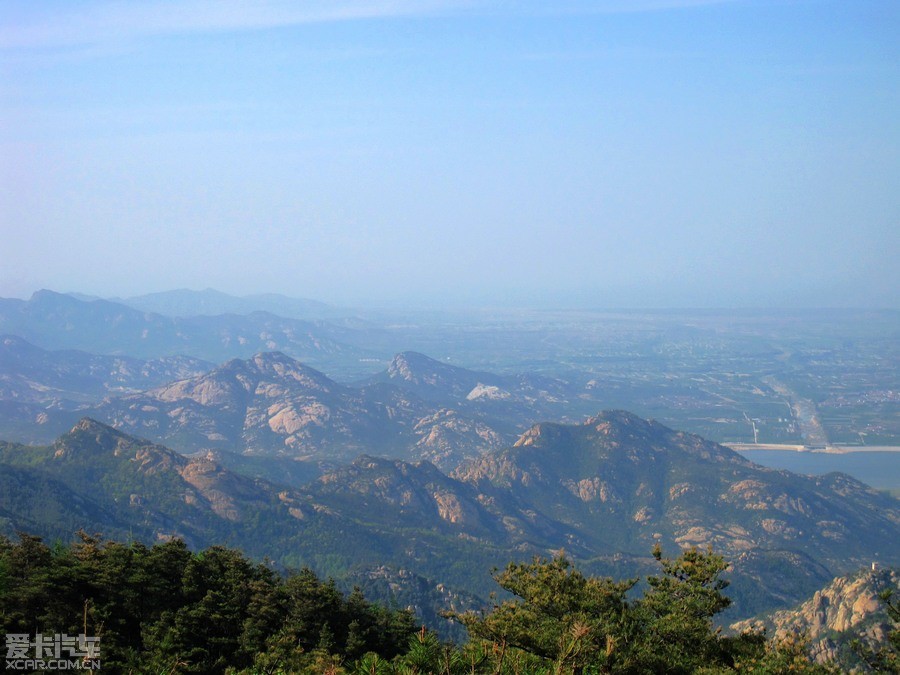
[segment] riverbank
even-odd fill
[[[739,452],[764,450],[771,451],[780,451],[823,454],[845,454],[861,452],[900,452],[900,446],[857,446],[841,445],[813,446],[786,444],[764,444],[742,443],[724,443],[723,445]]]

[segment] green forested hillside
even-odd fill
[[[635,581],[583,576],[564,557],[510,565],[494,577],[511,598],[484,612],[456,614],[455,618],[469,629],[470,637],[463,645],[444,644],[426,627],[418,628],[410,611],[369,603],[358,589],[344,596],[331,580],[323,581],[307,568],[281,577],[266,563],[253,563],[236,550],[218,546],[192,552],[180,539],[149,546],[100,540],[82,533],[76,545],[49,547],[36,537],[20,533],[18,543],[0,537],[0,624],[6,633],[23,635],[82,634],[100,639],[99,667],[116,673],[344,673],[547,674],[621,673],[834,672],[826,665],[813,665],[795,640],[769,644],[759,633],[724,638],[711,621],[730,601],[724,593],[727,583],[718,577],[728,564],[712,551],[689,550],[673,560],[654,552],[662,570],[647,579],[642,595],[634,593]]]
[[[538,424],[513,447],[488,454],[450,477],[427,462],[414,463],[363,456],[297,490],[236,473],[207,457],[187,457],[86,418],[47,448],[0,443],[0,534],[22,530],[67,542],[77,529],[147,544],[179,537],[196,549],[221,544],[237,547],[257,560],[267,557],[290,569],[307,565],[321,574],[373,583],[372,590],[382,593],[393,585],[408,590],[397,594],[429,616],[439,609],[465,608],[493,591],[489,570],[510,560],[526,560],[564,550],[589,573],[614,576],[644,574],[654,565],[648,553],[657,542],[669,550],[711,544],[730,558],[733,605],[727,610],[729,622],[799,602],[835,577],[878,559],[888,566],[900,556],[896,534],[900,517],[898,502],[838,473],[817,478],[764,469],[723,447],[626,413],[612,410],[579,425]],[[429,591],[396,581],[415,577],[429,581]]]

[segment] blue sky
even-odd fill
[[[601,307],[900,306],[900,2],[619,0],[536,2],[443,1],[295,2],[212,0],[121,2],[4,2],[0,8],[0,295],[25,297],[41,287],[119,297],[179,287],[213,287],[236,294],[271,292],[368,305],[515,305]]]

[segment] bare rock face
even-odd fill
[[[222,405],[230,403],[241,393],[240,382],[223,382],[217,379],[208,377],[203,377],[196,380],[183,380],[157,389],[153,392],[160,401],[170,402],[189,399],[201,405]]]
[[[595,476],[590,478],[585,478],[577,481],[573,480],[566,481],[564,485],[583,502],[588,503],[594,501],[598,501],[602,503],[612,502],[621,503],[622,499],[616,492],[615,488],[610,483]]]
[[[577,543],[598,551],[611,551],[615,545],[631,551],[650,550],[657,541],[666,549],[711,546],[732,562],[735,615],[753,615],[778,602],[782,607],[798,601],[836,575],[870,562],[876,551],[882,560],[898,559],[899,503],[840,473],[817,477],[799,476],[755,465],[727,448],[622,411],[606,411],[580,425],[539,424],[526,431],[512,447],[488,453],[459,468],[453,475],[494,499],[504,495],[532,505],[536,511],[577,531]],[[771,569],[778,569],[778,579],[772,579]]]
[[[854,656],[847,647],[853,639],[859,640],[875,651],[886,642],[891,625],[879,593],[889,588],[900,594],[900,573],[895,569],[888,568],[863,571],[854,575],[836,578],[827,586],[815,592],[811,598],[793,609],[777,611],[765,617],[738,622],[730,627],[737,632],[766,629],[767,633],[781,639],[796,635],[805,636],[810,642],[810,653],[820,663],[832,661],[851,671],[854,667]]]
[[[205,459],[198,459],[192,461],[183,467],[179,473],[185,481],[196,489],[208,502],[213,512],[222,517],[232,521],[238,521],[241,516],[241,511],[232,493],[221,485],[223,473],[222,469],[215,462]]]
[[[392,384],[377,383],[369,387],[347,387],[285,355],[277,352],[259,354],[247,360],[235,359],[205,374],[108,401],[96,411],[97,417],[127,432],[142,435],[186,453],[212,449],[261,456],[287,456],[304,460],[328,460],[349,461],[361,454],[370,453],[412,460],[426,460],[448,470],[473,457],[508,444],[513,438],[478,416],[424,400]],[[406,383],[406,377],[429,384],[433,378],[438,385],[458,369],[437,362],[434,378],[419,364],[411,371],[410,359],[432,361],[421,355],[400,355],[389,371]]]
[[[492,400],[507,400],[513,397],[511,393],[494,385],[486,385],[479,382],[466,396],[466,399],[470,401],[481,399]]]
[[[507,439],[495,429],[483,422],[461,416],[458,412],[448,409],[441,409],[433,414],[423,417],[415,422],[413,431],[417,438],[415,446],[418,457],[445,469],[456,467],[466,460],[471,459],[489,451],[501,448],[505,445]]]
[[[438,510],[439,517],[453,524],[465,524],[474,517],[474,510],[467,504],[462,501],[457,495],[450,492],[443,491],[439,491],[434,493],[434,500]]]
[[[448,395],[458,398],[462,398],[479,384],[479,374],[462,368],[450,365],[416,352],[403,352],[395,356],[388,368],[386,375],[389,380],[410,388],[427,398],[435,396]]]

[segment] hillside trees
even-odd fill
[[[49,547],[38,538],[22,534],[17,544],[0,536],[0,625],[6,633],[92,635],[101,637],[101,665],[112,672],[225,673],[253,675],[293,673],[460,674],[524,674],[585,675],[593,673],[829,673],[830,669],[810,663],[801,640],[775,644],[757,633],[725,638],[713,625],[713,617],[729,604],[721,574],[728,567],[722,557],[709,550],[687,549],[671,560],[654,551],[662,572],[642,582],[585,576],[564,556],[512,564],[494,575],[508,597],[484,612],[454,615],[469,630],[469,641],[462,645],[441,642],[434,632],[417,628],[411,613],[370,604],[358,589],[345,596],[331,580],[322,581],[309,568],[283,576],[266,563],[253,563],[237,550],[219,546],[193,553],[179,540],[153,545],[111,542],[81,533],[78,544]]]
[[[756,633],[726,638],[713,626],[712,618],[731,603],[723,593],[728,583],[719,576],[728,568],[723,558],[709,550],[687,549],[674,559],[664,558],[658,547],[653,554],[662,566],[662,575],[648,577],[643,595],[635,598],[637,580],[615,581],[605,578],[584,577],[564,556],[522,564],[512,564],[494,576],[501,587],[513,596],[481,614],[471,613],[457,615],[474,639],[489,643],[497,672],[542,672],[558,674],[616,673],[781,672],[782,664],[792,672],[830,673],[829,667],[813,665],[794,643],[772,644]]]
[[[297,657],[318,651],[356,658],[371,650],[390,659],[405,649],[416,628],[410,612],[386,609],[367,602],[358,591],[345,598],[332,581],[322,581],[308,569],[283,577],[265,563],[253,563],[237,550],[216,546],[193,554],[180,539],[150,546],[105,541],[81,533],[79,544],[49,547],[38,538],[22,533],[18,544],[0,536],[0,625],[5,633],[91,635],[101,637],[101,664],[113,672],[223,673],[228,669],[242,670],[266,660],[271,672],[288,671],[306,661]]]

